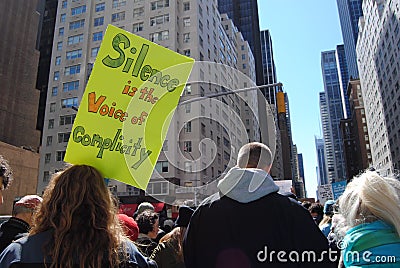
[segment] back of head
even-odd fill
[[[302,206],[308,210],[311,206],[312,203],[309,201],[303,201],[302,204]]]
[[[312,203],[308,210],[311,212],[309,213],[316,213],[322,216],[323,214],[323,206],[319,203]]]
[[[355,178],[347,186],[345,191],[339,200],[339,206],[340,212],[345,219],[347,228],[353,227],[362,223],[366,223],[378,220],[382,220],[394,226],[400,236],[400,197],[397,189],[400,189],[400,181],[382,177],[377,172],[371,171],[366,171],[366,172]]]
[[[99,260],[102,260],[105,255],[111,264],[119,261],[116,255],[117,249],[120,243],[119,238],[123,235],[116,216],[116,209],[112,201],[111,195],[105,184],[103,177],[96,169],[90,166],[82,165],[74,165],[55,175],[50,182],[44,193],[42,205],[38,213],[31,233],[33,234],[42,232],[50,229],[54,231],[53,240],[51,245],[47,245],[47,249],[54,260],[63,265],[71,264],[73,260],[70,256],[77,256],[80,262],[80,267],[101,267]],[[108,252],[108,256],[103,253]]]
[[[118,214],[118,218],[123,227],[125,234],[131,239],[129,240],[135,241],[137,240],[139,232],[139,228],[135,220],[131,217],[124,214]]]
[[[175,226],[180,227],[187,227],[189,224],[191,217],[194,212],[195,211],[191,208],[187,206],[180,206],[179,209],[179,213],[175,223]]]
[[[237,166],[241,168],[250,168],[269,169],[272,164],[272,154],[269,148],[264,144],[257,142],[254,142],[243,145],[239,151],[237,161]]]
[[[34,195],[26,195],[16,202],[13,209],[13,216],[17,216],[18,214],[27,213],[33,213],[39,206],[42,202],[42,198],[40,196]]]
[[[159,218],[157,213],[153,211],[149,210],[145,210],[137,216],[136,221],[138,225],[139,229],[139,232],[143,234],[148,234],[148,233],[153,231],[154,229],[154,224],[156,223]]]
[[[327,200],[324,205],[323,212],[324,214],[328,216],[332,216],[334,212],[333,207],[334,209],[334,204],[335,204],[334,200]]]
[[[154,211],[154,207],[151,203],[147,202],[144,202],[140,203],[137,209],[136,214],[137,215],[139,215],[140,214],[146,210]]]

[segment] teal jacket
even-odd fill
[[[390,268],[400,267],[400,238],[393,226],[379,220],[374,222],[359,225],[352,228],[347,231],[342,244],[342,254],[345,267]]]

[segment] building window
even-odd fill
[[[62,6],[63,10],[65,8],[67,8],[67,0],[63,0],[62,2]]]
[[[98,53],[99,49],[99,47],[94,47],[96,48],[92,48],[91,51],[91,55],[92,57],[96,57]]]
[[[49,171],[44,171],[43,176],[43,182],[49,182],[50,178],[50,176]]]
[[[190,10],[190,2],[184,2],[183,5],[183,10],[186,11]]]
[[[103,33],[102,31],[100,32],[93,33],[93,41],[101,41],[103,37]]]
[[[133,33],[137,33],[138,32],[143,31],[144,23],[142,22],[140,23],[133,24]]]
[[[62,49],[63,42],[61,41],[57,43],[57,51],[61,51]]]
[[[185,17],[187,18],[183,18],[183,23],[184,27],[190,27],[190,17]]]
[[[150,195],[164,195],[168,194],[168,182],[166,181],[162,181],[158,182],[149,182],[148,187],[147,185],[146,193]]]
[[[169,38],[169,31],[161,31],[163,32],[158,32],[150,34],[149,39],[149,40],[153,42],[156,41],[168,40]]]
[[[94,25],[95,27],[100,26],[104,24],[104,17],[98,17],[100,18],[95,18],[94,21]]]
[[[121,7],[126,5],[126,1],[124,0],[113,0],[112,7],[115,8]]]
[[[168,161],[159,161],[157,162],[155,167],[158,172],[160,173],[164,173],[168,172]]]
[[[50,163],[51,157],[51,153],[46,153],[45,156],[45,162],[44,160],[45,164]]]
[[[52,87],[52,91],[51,95],[53,96],[57,96],[58,92],[58,87]]]
[[[143,16],[144,12],[144,7],[139,7],[141,8],[135,8],[133,11],[133,18],[135,18]]]
[[[59,56],[57,56],[55,61],[55,65],[60,65],[61,63],[61,57]]]
[[[64,13],[65,14],[61,14],[60,17],[60,22],[63,23],[65,22],[66,18],[66,14]]]
[[[71,75],[80,73],[80,64],[79,64],[77,65],[76,65],[65,67],[64,75]]]
[[[77,81],[74,81],[63,83],[63,92],[66,92],[74,90],[78,90],[79,86],[79,80],[75,80]]]
[[[190,33],[184,33],[183,36],[183,41],[184,43],[188,43],[190,40]]]
[[[48,129],[53,129],[54,127],[54,119],[49,119],[48,124]]]
[[[61,107],[64,108],[70,108],[74,106],[75,107],[79,106],[78,105],[78,99],[77,97],[73,97],[73,98],[62,99],[61,102]]]
[[[86,12],[86,5],[82,5],[84,6],[80,6],[75,8],[71,8],[71,14],[72,16],[81,14]]]
[[[164,23],[169,22],[169,14],[166,14],[162,15],[150,18],[150,26],[159,25]]]
[[[68,37],[68,45],[76,44],[82,42],[83,42],[83,38],[84,38],[83,34],[78,34],[80,35],[76,35]]]
[[[160,1],[151,2],[151,10],[155,10],[160,9],[165,7],[169,7],[169,0],[158,0]]]
[[[63,160],[65,156],[65,151],[57,151],[56,154],[56,161],[63,161]]]
[[[62,125],[68,125],[73,124],[76,116],[77,115],[74,114],[70,115],[60,116],[60,119],[59,124]]]
[[[70,136],[70,132],[66,132],[68,133],[58,133],[58,143],[63,143],[68,142]]]
[[[52,144],[52,137],[54,136],[47,136],[46,139],[46,146],[51,146]]]
[[[187,49],[183,51],[184,55],[190,57],[190,49]]]
[[[82,49],[77,49],[79,50],[75,50],[67,52],[66,53],[66,59],[69,60],[80,58],[82,57]]]
[[[64,35],[64,27],[60,27],[62,28],[59,28],[59,30],[58,34],[60,37]]]
[[[70,22],[69,26],[69,30],[73,30],[81,28],[85,27],[84,26],[85,20],[83,19],[81,20]]]
[[[59,71],[55,71],[53,76],[53,80],[55,81],[59,80]]]
[[[56,104],[57,103],[50,103],[50,112],[55,112]]]
[[[186,122],[184,126],[184,129],[186,133],[190,133],[192,130],[191,121],[187,122]]]
[[[192,152],[192,141],[184,141],[184,151],[187,152]]]
[[[96,12],[100,12],[105,10],[105,4],[104,2],[102,3],[96,4],[95,9]]]
[[[186,113],[190,113],[191,111],[191,103],[189,103],[185,105],[185,109]]]
[[[112,14],[112,22],[115,22],[120,21],[125,19],[125,11],[121,12],[120,12]]]

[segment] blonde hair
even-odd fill
[[[391,225],[393,225],[396,230],[398,235],[400,236],[400,198],[398,190],[400,187],[400,183],[398,180],[381,177],[377,172],[371,171],[366,171],[366,172],[355,178],[348,185],[345,191],[339,200],[339,206],[340,212],[345,219],[345,225],[347,229],[363,223],[371,222],[379,219]]]
[[[239,151],[237,159],[237,166],[241,168],[258,168],[263,169],[272,166],[272,154],[268,146],[262,143],[257,142],[254,142],[243,145]]]
[[[93,167],[84,165],[74,165],[55,175],[44,192],[42,205],[36,216],[30,235],[36,234],[49,230],[53,230],[53,238],[42,249],[52,257],[51,267],[80,267],[103,267],[104,263],[111,267],[118,267],[121,256],[125,256],[122,240],[125,239],[116,214],[116,208],[111,195],[104,182],[103,176]]]

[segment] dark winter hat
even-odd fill
[[[194,211],[193,209],[187,206],[182,206],[179,208],[179,212],[178,217],[175,222],[175,226],[178,227],[186,227],[189,225],[190,219]]]
[[[323,210],[324,214],[329,215],[333,214],[333,207],[335,203],[333,200],[327,200],[324,205],[324,209]]]

